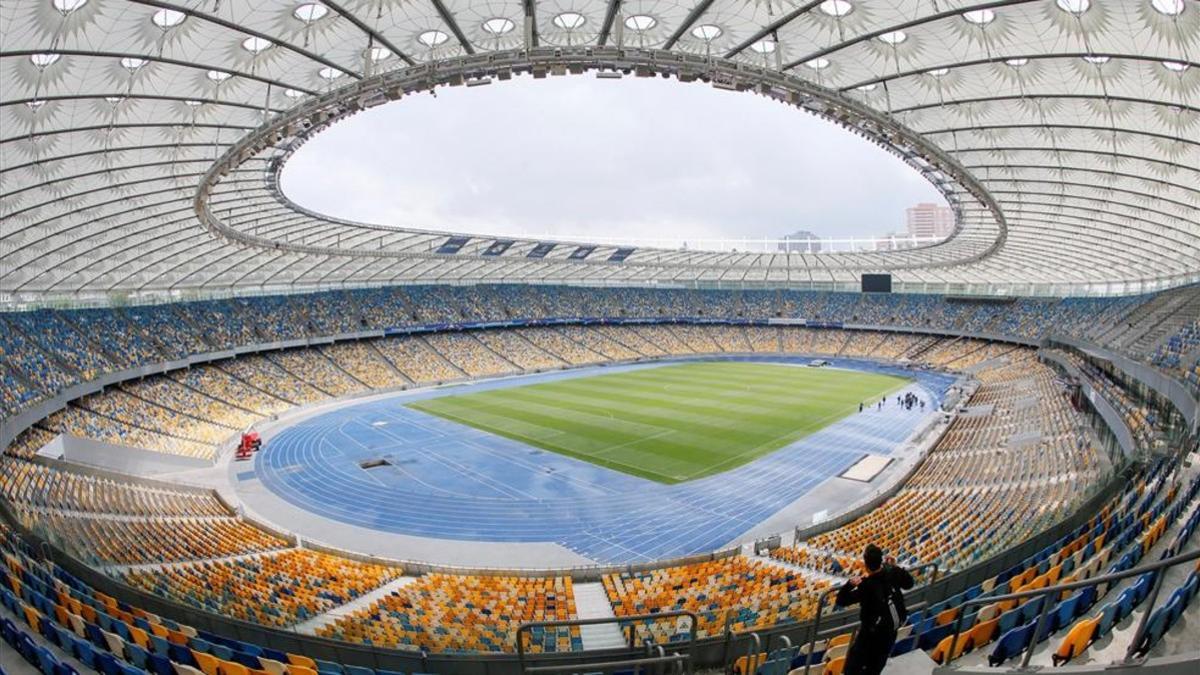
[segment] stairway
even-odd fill
[[[573,584],[577,616],[582,619],[605,618],[616,618],[602,584],[598,582]],[[584,650],[621,648],[627,645],[621,630],[616,623],[594,624],[579,627]]]
[[[378,600],[416,580],[416,577],[403,576],[395,579],[388,583],[358,597],[353,600],[291,627],[294,631],[305,634],[314,635],[318,629],[333,622],[342,617],[352,614],[358,610],[369,606]]]

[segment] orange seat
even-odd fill
[[[287,653],[288,661],[290,665],[304,667],[316,671],[316,664],[314,660],[306,656],[291,653]]]
[[[197,651],[192,649],[192,654],[204,675],[219,675],[219,659],[213,655]]]
[[[842,675],[845,665],[846,657],[839,657],[825,664],[822,675]]]
[[[1052,656],[1052,660],[1055,666],[1065,664],[1085,650],[1090,644],[1095,635],[1096,629],[1099,622],[1097,618],[1079,620],[1070,630]]]

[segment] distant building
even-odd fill
[[[810,252],[815,253],[821,251],[821,244],[818,235],[810,231],[800,230],[783,237],[783,241],[778,244],[778,250],[782,252],[790,252],[805,253]]]
[[[920,203],[906,210],[907,230],[909,235],[921,238],[944,238],[950,235],[954,228],[955,223],[953,210],[947,207],[931,203]]]

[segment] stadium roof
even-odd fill
[[[863,271],[894,271],[900,290],[956,293],[1109,294],[1150,290],[1200,279],[1200,8],[1193,0],[1013,0],[992,2],[840,0],[797,2],[729,0],[349,0],[314,2],[275,0],[29,0],[0,6],[0,304],[128,296],[239,294],[424,281],[541,281],[585,283],[797,285],[818,288],[854,287]],[[768,95],[825,116],[886,146],[935,183],[959,214],[959,227],[945,243],[909,251],[807,254],[681,251],[487,238],[347,222],[306,211],[286,200],[276,186],[281,163],[310,135],[356,111],[438,85],[479,84],[531,71],[537,76],[587,71],[675,76]]]

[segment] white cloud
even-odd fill
[[[823,120],[765,98],[713,89],[707,85],[629,78],[617,81],[569,77],[538,80],[523,78],[486,87],[439,89],[437,97],[421,93],[355,116],[310,140],[290,161],[281,178],[285,193],[303,206],[338,217],[404,226],[490,234],[593,238],[657,237],[694,242],[703,238],[778,237],[802,228],[830,237],[866,236],[903,229],[903,208],[920,201],[941,201],[940,195],[915,172],[884,150]]]

